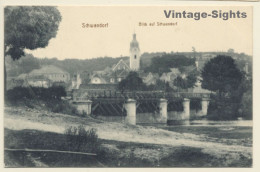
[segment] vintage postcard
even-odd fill
[[[44,5],[6,5],[2,7],[4,23],[3,30],[4,39],[3,46],[3,88],[4,98],[3,131],[4,136],[3,154],[4,168],[23,168],[32,167],[36,168],[69,167],[99,168],[112,167],[160,167],[175,168],[200,167],[221,168],[226,167],[253,168],[253,92],[252,88],[253,72],[253,6],[240,4],[233,5],[87,5],[58,5],[54,6]]]

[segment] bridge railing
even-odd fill
[[[84,100],[89,99],[101,98],[120,99],[129,99],[127,98],[136,99],[142,99],[161,98],[206,98],[210,98],[210,94],[212,93],[202,93],[182,92],[174,92],[154,91],[131,91],[124,92],[109,90],[83,90],[82,92],[76,93],[75,98]]]
[[[180,98],[210,98],[211,93],[197,93],[181,92],[172,92],[174,93],[169,92],[167,93],[166,94],[166,99],[167,97]]]

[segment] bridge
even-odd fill
[[[204,116],[207,114],[207,110],[210,98],[210,93],[200,93],[178,92],[150,91],[121,92],[117,91],[107,90],[99,90],[82,89],[78,90],[72,90],[73,103],[81,114],[90,115],[90,114],[98,118],[109,121],[113,121],[124,122],[132,124],[141,123],[165,123],[170,120],[188,120],[192,117],[200,116]]]

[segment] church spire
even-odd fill
[[[136,40],[136,36],[135,31],[133,35],[133,40]]]
[[[138,71],[140,67],[140,53],[139,44],[136,38],[136,33],[133,34],[133,39],[130,44],[130,69],[133,70]]]
[[[133,39],[130,44],[130,52],[131,50],[132,49],[139,49],[139,44],[136,38],[136,34],[134,32],[133,37]]]

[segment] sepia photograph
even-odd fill
[[[221,5],[207,5],[188,6],[141,5],[61,6],[28,6],[10,5],[3,7],[4,54],[3,71],[4,106],[3,127],[4,168],[48,168],[59,167],[104,168],[135,167],[170,168],[221,168],[226,167],[253,168],[253,58],[253,6]]]

